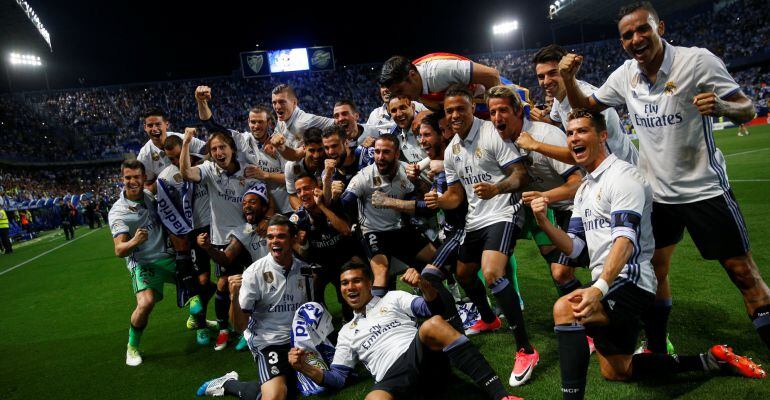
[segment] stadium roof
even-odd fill
[[[608,21],[614,21],[620,8],[625,5],[631,2],[628,0],[562,0],[558,11],[553,19],[555,28],[582,23],[585,24],[607,24]],[[702,3],[713,3],[712,1],[704,0],[651,0],[651,2],[662,18],[686,10],[690,9]],[[547,7],[544,12],[548,12]]]
[[[40,55],[46,52],[50,51],[48,44],[38,30],[33,24],[20,6],[16,0],[0,0],[0,15],[2,16],[0,26],[0,50],[5,58],[5,53],[12,51],[27,52],[31,52]]]

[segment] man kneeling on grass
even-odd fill
[[[451,315],[444,309],[455,305],[446,303],[447,296],[441,296],[438,291],[443,290],[442,277],[437,268],[427,267],[421,274],[411,267],[402,278],[404,282],[421,290],[423,298],[401,291],[391,291],[381,298],[372,296],[372,272],[366,264],[350,262],[341,267],[340,286],[343,298],[354,311],[354,318],[341,328],[330,370],[324,371],[307,363],[304,350],[293,348],[289,354],[290,365],[317,383],[327,387],[341,388],[358,361],[363,363],[375,379],[375,385],[365,399],[370,400],[411,398],[417,392],[428,398],[446,398],[446,384],[450,363],[469,376],[488,393],[489,398],[514,400],[519,398],[507,394],[498,376],[478,350],[468,339],[449,324],[441,315]],[[419,327],[414,318],[428,318]]]
[[[699,371],[731,374],[760,379],[765,377],[765,371],[746,357],[738,356],[727,345],[716,345],[699,355],[675,356],[664,353],[646,353],[634,354],[642,313],[652,305],[656,288],[656,279],[651,262],[654,246],[651,223],[652,189],[635,167],[606,152],[607,129],[603,115],[575,108],[570,114],[567,129],[567,144],[577,164],[588,172],[577,192],[572,215],[567,233],[554,226],[547,218],[548,197],[540,197],[531,202],[532,211],[539,226],[563,253],[575,259],[585,248],[588,252],[593,285],[572,292],[560,298],[555,304],[553,310],[561,370],[563,399],[584,399],[589,353],[586,333],[594,338],[602,376],[609,380],[627,380],[658,376],[663,377],[682,372]]]

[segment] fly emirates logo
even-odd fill
[[[472,185],[478,183],[484,182],[488,182],[492,180],[492,176],[490,173],[482,171],[474,174],[474,168],[471,166],[465,166],[465,173],[462,177],[463,182],[467,185]]]
[[[652,128],[672,126],[680,123],[684,120],[681,111],[679,111],[673,114],[658,114],[659,110],[659,105],[655,104],[644,104],[644,111],[645,115],[641,115],[634,113],[632,114],[634,119],[633,121],[635,126],[638,127]]]

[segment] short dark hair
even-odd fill
[[[317,127],[312,127],[307,129],[304,133],[304,144],[322,144],[323,133],[321,129]]]
[[[289,218],[284,215],[280,214],[276,214],[269,218],[268,224],[268,228],[271,226],[282,226],[280,225],[287,226],[291,235],[293,236],[297,234],[298,230],[297,226],[292,222],[291,222]]]
[[[174,135],[167,135],[165,142],[163,144],[163,149],[165,150],[169,150],[173,149],[178,146],[181,146],[183,142],[181,137]]]
[[[155,107],[150,107],[152,108],[145,109],[142,114],[142,119],[145,119],[153,116],[157,116],[161,117],[164,121],[168,120],[167,114],[161,108]]]
[[[340,277],[344,273],[351,270],[359,270],[363,271],[364,275],[371,281],[373,280],[373,274],[371,269],[369,265],[355,260],[351,260],[343,264],[340,268]]]
[[[410,70],[416,70],[416,68],[408,58],[396,55],[388,59],[383,65],[380,72],[379,82],[382,87],[388,87],[406,81]]]
[[[302,173],[298,174],[294,180],[296,182],[300,180],[301,179],[310,178],[318,187],[318,179],[313,175],[307,172],[300,172]]]
[[[142,171],[142,174],[145,174],[145,168],[144,164],[140,161],[136,159],[131,159],[133,160],[126,160],[122,162],[120,170],[121,172],[121,176],[122,176],[124,169],[138,169]]]
[[[425,125],[429,126],[436,132],[441,136],[441,131],[439,121],[445,117],[445,115],[442,110],[441,112],[431,113],[423,117],[421,121],[420,120],[420,125]]]
[[[532,61],[533,65],[541,64],[542,63],[555,62],[559,63],[563,57],[567,54],[567,51],[562,47],[556,44],[551,44],[538,50],[535,54]]]
[[[210,147],[212,140],[216,138],[221,140],[225,142],[232,149],[233,153],[233,160],[235,160],[236,155],[237,151],[237,147],[235,141],[232,136],[228,133],[219,131],[212,132],[206,144],[206,153],[211,154]]]
[[[354,101],[349,99],[339,99],[334,105],[335,108],[341,106],[345,105],[349,106],[354,113],[358,113],[358,111],[356,105]]]
[[[459,96],[466,97],[473,105],[473,95],[469,88],[465,85],[461,84],[452,84],[445,92],[444,98]]]
[[[651,16],[652,16],[656,22],[660,21],[659,16],[657,12],[653,6],[649,1],[641,1],[624,5],[626,6],[621,7],[616,18],[616,23],[620,22],[621,19],[627,15],[641,9],[648,11]]]
[[[269,108],[265,106],[261,105],[256,105],[249,109],[249,113],[265,113],[267,117],[268,121],[268,124],[273,125],[275,124],[275,117],[272,110]]]
[[[394,144],[396,150],[399,151],[400,149],[400,141],[398,137],[396,135],[392,134],[382,134],[375,139],[375,145],[377,141],[382,141],[380,140],[388,141]]]
[[[575,119],[581,118],[585,118],[589,119],[596,130],[597,133],[599,133],[606,130],[606,121],[602,113],[594,112],[590,111],[581,108],[577,108],[572,110],[568,115],[568,121]]]
[[[330,137],[336,135],[342,140],[346,139],[347,133],[343,125],[334,124],[325,128],[324,127],[322,134],[322,138],[325,139]]]
[[[271,94],[276,95],[282,93],[287,93],[288,96],[292,98],[297,99],[297,98],[296,94],[294,90],[290,85],[286,84],[279,84],[271,90]]]

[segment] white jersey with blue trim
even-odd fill
[[[240,229],[245,221],[242,210],[242,199],[246,191],[257,185],[265,185],[261,181],[247,178],[243,175],[243,166],[235,173],[231,175],[211,161],[206,161],[198,167],[202,178],[199,184],[206,185],[208,190],[211,213],[211,242],[215,245],[226,245],[228,234],[235,229]]]
[[[653,189],[655,202],[674,204],[690,203],[715,197],[722,194],[729,189],[724,156],[714,143],[712,117],[701,116],[693,101],[694,96],[702,93],[713,92],[723,100],[740,91],[740,87],[731,76],[722,61],[708,50],[695,47],[685,48],[664,43],[664,58],[657,75],[655,84],[651,85],[635,60],[628,60],[611,74],[607,81],[592,96],[599,102],[609,106],[626,105],[640,144],[639,168]]]
[[[633,252],[613,284],[626,282],[630,282],[651,293],[656,293],[657,283],[651,261],[652,255],[655,248],[651,222],[652,202],[652,190],[636,167],[610,154],[596,169],[583,178],[583,183],[577,191],[568,233],[572,237],[579,237],[587,244],[592,280],[596,280],[600,277],[614,241],[621,236],[629,239],[633,245]]]
[[[230,132],[235,140],[240,159],[247,163],[255,166],[268,173],[273,173],[284,174],[285,165],[287,161],[276,150],[273,155],[265,151],[263,144],[258,141],[250,132],[239,132],[232,129]],[[267,181],[266,185],[275,202],[276,206],[280,213],[287,213],[293,211],[289,202],[285,184],[281,184]]]
[[[261,349],[271,345],[280,345],[290,343],[292,324],[295,312],[301,305],[310,300],[307,296],[307,285],[312,284],[312,280],[301,275],[301,269],[308,265],[295,257],[288,272],[274,260],[272,255],[266,255],[253,263],[245,270],[242,276],[242,284],[239,294],[239,302],[241,309],[250,314],[249,323],[244,335],[252,351]]]
[[[607,134],[606,146],[610,153],[615,155],[620,159],[628,162],[633,165],[638,165],[639,154],[637,149],[623,128],[618,113],[614,108],[610,107],[603,111],[602,113],[605,118],[608,135]],[[568,124],[568,115],[573,110],[566,97],[561,101],[555,98],[551,109],[550,118],[554,121],[559,122],[564,126],[565,132]],[[581,80],[577,80],[578,87],[584,95],[589,96],[595,92],[597,88],[589,83]]]
[[[380,134],[387,134],[392,132],[396,128],[396,124],[393,120],[387,108],[387,104],[383,104],[383,105],[372,110],[365,125],[371,128],[378,130]],[[421,103],[416,101],[411,101],[415,108],[415,114],[417,114],[428,109]]]
[[[149,264],[159,260],[173,257],[173,252],[166,248],[166,239],[161,222],[157,214],[157,205],[153,195],[144,190],[142,201],[135,201],[125,198],[123,193],[110,209],[108,219],[113,238],[126,233],[131,239],[139,228],[145,228],[148,233],[148,239],[133,249],[130,255],[125,258],[129,271],[138,264],[143,265]]]
[[[505,140],[506,145],[524,155],[527,160],[527,169],[532,180],[524,191],[534,191],[545,192],[563,185],[569,176],[581,169],[577,166],[570,165],[544,155],[538,152],[529,152],[519,149],[513,141]],[[521,131],[528,132],[536,141],[560,147],[567,147],[566,136],[560,129],[550,124],[539,122],[533,122],[524,118]],[[559,210],[571,210],[572,200],[563,200],[558,202],[550,203],[549,207]]]
[[[154,181],[163,169],[172,163],[166,155],[164,150],[159,148],[149,139],[142,147],[137,155],[137,159],[144,165],[146,178],[148,182]],[[206,146],[206,142],[194,137],[190,144],[190,153],[202,154]],[[167,132],[166,136],[176,136],[184,140],[184,135],[174,132]]]
[[[247,222],[246,221],[240,229],[236,229],[230,232],[229,237],[234,237],[239,241],[246,251],[248,251],[251,257],[252,262],[261,259],[269,254],[269,250],[267,246],[267,239],[259,235],[255,226]]]
[[[376,164],[372,164],[358,172],[352,179],[345,192],[355,195],[357,199],[359,212],[359,224],[363,233],[398,230],[402,227],[402,217],[400,212],[389,208],[373,206],[371,201],[373,192],[380,191],[389,197],[397,199],[405,199],[406,195],[414,191],[414,186],[407,176],[405,170],[406,164],[400,161],[396,161],[398,164],[396,173],[392,180],[387,176],[381,175]]]
[[[377,383],[381,381],[387,372],[399,358],[403,354],[407,351],[418,330],[412,305],[417,296],[403,291],[390,291],[383,297],[373,297],[367,305],[362,313],[355,312],[352,320],[340,328],[332,365],[344,366],[353,369],[359,360],[372,375]]]
[[[491,121],[484,121],[474,117],[472,126],[464,141],[459,135],[455,135],[445,150],[444,163],[447,185],[459,184],[463,185],[468,203],[468,211],[466,219],[466,231],[471,232],[499,222],[512,222],[515,214],[519,211],[521,206],[518,194],[502,193],[488,200],[481,200],[474,192],[472,185],[483,182],[495,184],[507,177],[505,170],[514,163],[523,161],[523,156],[517,152],[515,148],[507,147]]]
[[[304,111],[297,106],[287,121],[278,121],[273,133],[280,133],[286,138],[286,146],[293,148],[297,148],[304,145],[304,134],[307,129],[312,127],[316,127],[322,130],[335,124],[334,119],[308,113]]]

